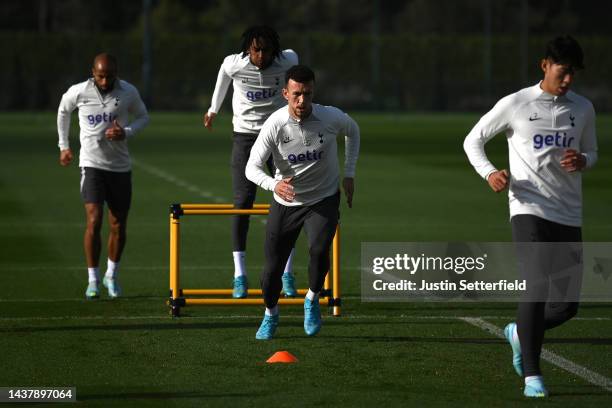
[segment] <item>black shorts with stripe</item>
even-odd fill
[[[84,203],[91,203],[100,204],[107,203],[111,211],[116,212],[126,212],[130,209],[132,191],[131,172],[116,172],[88,167],[82,167],[81,174],[80,192]]]

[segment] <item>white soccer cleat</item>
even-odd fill
[[[110,298],[116,298],[120,296],[121,296],[121,289],[118,283],[117,279],[113,279],[105,277],[103,281],[104,286],[108,289],[108,294]]]

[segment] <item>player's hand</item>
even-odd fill
[[[342,182],[345,195],[347,200],[347,204],[349,208],[352,208],[352,202],[354,190],[354,178],[345,177]]]
[[[273,191],[284,200],[287,202],[292,202],[295,196],[294,187],[290,184],[292,180],[292,177],[281,180],[277,183]]]
[[[210,131],[212,130],[212,127],[215,116],[216,118],[216,113],[210,112],[208,112],[204,114],[204,118],[203,123],[206,128]]]
[[[123,128],[118,124],[117,120],[112,121],[112,126],[106,129],[105,134],[106,138],[113,141],[117,141],[125,139],[125,132]]]
[[[586,157],[580,153],[573,149],[566,149],[562,158],[560,162],[561,166],[568,172],[574,172],[582,170],[586,165]]]
[[[59,161],[61,166],[67,166],[72,162],[73,158],[73,154],[70,148],[63,150],[60,151],[60,159]]]
[[[496,192],[500,192],[504,190],[508,185],[509,174],[508,170],[504,169],[503,170],[492,172],[487,179],[487,180],[491,188]]]

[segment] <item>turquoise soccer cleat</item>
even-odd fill
[[[264,318],[256,334],[256,339],[261,340],[268,340],[272,339],[274,335],[278,325],[279,318],[278,314],[273,316],[268,315],[264,315]]]
[[[524,390],[524,396],[534,398],[543,398],[548,397],[549,394],[541,378],[541,377],[530,380],[526,383]]]
[[[282,278],[283,290],[285,297],[295,297],[297,296],[297,292],[295,288],[295,279],[293,275],[294,274],[287,273],[283,273]]]
[[[309,336],[313,336],[317,334],[320,330],[321,326],[321,316],[318,297],[315,301],[311,301],[307,298],[305,298],[304,305],[304,327],[305,333]]]
[[[110,298],[116,298],[120,296],[121,296],[121,289],[118,283],[117,279],[113,279],[105,277],[103,281],[104,286],[108,289],[108,294]]]
[[[243,275],[238,277],[234,278],[233,283],[233,291],[232,296],[237,299],[246,298],[248,294],[248,281],[246,276]]]
[[[522,357],[520,343],[518,340],[515,340],[513,334],[516,329],[516,323],[512,322],[507,325],[504,330],[504,334],[512,349],[513,355],[512,363],[517,374],[521,377],[523,377]]]
[[[89,283],[85,294],[87,299],[95,299],[99,298],[99,294],[98,285],[96,281],[89,282]]]

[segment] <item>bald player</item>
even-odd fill
[[[101,252],[101,230],[105,201],[108,206],[109,233],[108,242],[108,265],[103,282],[111,299],[120,296],[121,291],[117,278],[118,268],[126,241],[126,231],[127,219],[131,201],[131,163],[128,147],[128,140],[146,126],[149,120],[147,110],[136,88],[127,82],[117,78],[117,60],[111,55],[104,53],[95,56],[92,68],[92,78],[72,86],[62,97],[58,111],[57,124],[59,137],[60,165],[67,166],[73,161],[73,153],[69,143],[69,132],[72,112],[78,108],[80,132],[80,142],[79,165],[81,171],[80,190],[84,204],[87,224],[84,237],[84,247],[89,277],[85,298],[92,299],[99,297],[99,263]]]

